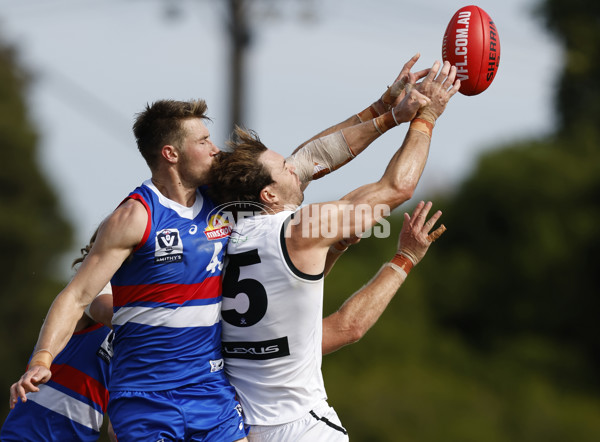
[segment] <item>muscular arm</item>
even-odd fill
[[[346,300],[339,310],[323,319],[322,352],[326,354],[337,350],[343,346],[356,342],[363,337],[370,328],[375,324],[405,280],[409,270],[398,270],[395,264],[385,264],[369,283]],[[426,204],[420,202],[416,207],[412,215],[404,214],[404,222],[399,237],[397,255],[411,256],[412,264],[415,265],[422,260],[432,242],[440,236],[446,229],[443,225],[432,233],[429,233],[441,215],[440,211],[435,212],[430,219],[424,222],[432,206],[430,202]]]
[[[420,58],[420,54],[417,53],[406,63],[390,87],[389,86],[379,99],[362,111],[349,117],[345,120],[320,132],[297,147],[292,154],[297,152],[308,143],[314,140],[339,131],[348,127],[356,125],[369,120],[385,113],[398,104],[404,97],[404,88],[409,80],[409,76],[412,68]],[[418,80],[426,76],[429,71],[428,69],[412,75],[413,80]]]
[[[319,133],[298,147],[287,160],[296,167],[297,172],[303,184],[303,188],[307,187],[311,180],[316,180],[346,164],[368,147],[377,137],[390,128],[404,122],[410,121],[419,107],[426,105],[429,100],[413,88],[416,81],[426,76],[429,70],[424,70],[414,74],[409,71],[419,58],[418,53],[407,62],[394,82],[378,100],[361,112]],[[366,138],[356,138],[357,133]],[[371,125],[361,125],[364,121]],[[369,132],[363,133],[366,128]]]
[[[384,266],[367,285],[346,300],[339,310],[323,319],[322,351],[324,355],[333,352],[346,345],[354,343],[361,339],[366,333],[377,321],[404,281],[404,277],[390,267]]]
[[[89,254],[83,262],[72,280],[57,296],[51,306],[41,330],[29,368],[19,381],[11,386],[11,409],[19,397],[26,402],[26,392],[39,391],[37,384],[46,382],[51,378],[49,368],[53,359],[65,346],[70,339],[77,322],[81,317],[85,308],[103,288],[123,262],[142,239],[148,219],[148,215],[143,205],[135,200],[128,200],[107,218],[99,230],[97,238]]]
[[[427,123],[419,119],[414,119],[401,147],[393,156],[380,180],[363,186],[351,192],[339,201],[306,206],[297,213],[294,224],[290,224],[287,243],[291,258],[298,269],[309,274],[318,274],[324,267],[327,248],[349,234],[359,235],[371,228],[382,218],[389,215],[394,208],[411,198],[423,171],[429,152],[431,132],[422,129],[421,125]],[[426,111],[433,121],[442,114],[450,98],[457,93],[461,81],[455,80],[457,69],[446,62],[440,71],[440,63],[436,62],[420,86],[424,93],[431,98],[431,104],[420,110],[418,115]]]

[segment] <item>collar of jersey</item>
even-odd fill
[[[160,192],[152,182],[150,179],[142,183],[156,194],[160,204],[176,212],[180,217],[192,220],[200,213],[203,205],[203,197],[198,188],[196,191],[196,199],[194,203],[191,207],[187,207],[169,199],[162,194]]]

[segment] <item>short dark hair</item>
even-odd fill
[[[211,186],[209,192],[210,196],[217,204],[221,204],[239,201],[260,203],[260,194],[263,189],[274,182],[270,171],[259,159],[260,155],[269,149],[260,141],[257,134],[253,131],[236,126],[233,136],[227,143],[229,150],[220,152],[216,157],[211,168],[210,177]]]
[[[189,101],[161,100],[146,105],[145,110],[135,115],[136,119],[133,126],[133,130],[139,150],[152,171],[155,167],[161,150],[164,145],[172,145],[180,149],[185,133],[181,123],[187,119],[198,118],[206,120],[211,120],[206,116],[207,106],[204,100],[194,99]]]

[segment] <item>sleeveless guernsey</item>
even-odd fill
[[[227,250],[226,267],[223,283],[223,349],[227,375],[237,391],[244,413],[246,423],[252,425],[276,425],[292,421],[303,416],[326,398],[321,369],[323,275],[306,275],[296,269],[289,258],[285,244],[284,231],[293,212],[285,211],[272,215],[256,216],[240,220],[234,227]]]
[[[224,249],[230,230],[221,224],[221,218],[215,214],[212,202],[198,188],[195,204],[189,208],[166,199],[148,179],[127,197],[140,201],[147,208],[149,219],[144,238],[130,258],[126,260],[111,280],[113,291],[114,307],[113,326],[115,331],[114,354],[110,391],[162,391],[189,385],[224,381],[223,364],[220,341],[221,275]]]

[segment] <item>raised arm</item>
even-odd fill
[[[319,274],[325,266],[326,253],[329,247],[336,242],[351,235],[360,235],[371,228],[381,219],[389,215],[394,208],[411,198],[423,171],[428,155],[433,126],[436,120],[443,112],[450,98],[455,95],[460,86],[460,81],[456,79],[456,68],[445,62],[440,71],[440,63],[436,62],[425,79],[419,86],[423,93],[431,99],[431,103],[419,110],[412,122],[402,145],[392,158],[380,180],[363,186],[351,192],[340,200],[327,203],[309,205],[300,209],[288,227],[286,243],[293,262],[300,271],[310,274]]]
[[[368,121],[390,111],[393,107],[397,106],[406,95],[406,91],[405,87],[408,83],[418,81],[427,75],[429,69],[423,70],[413,74],[411,70],[421,56],[418,52],[406,63],[394,81],[378,99],[366,108],[358,113],[351,116],[345,120],[324,130],[307,140],[295,149],[293,153],[294,154],[308,143],[314,140],[339,131],[345,128]]]
[[[90,252],[81,265],[72,281],[59,293],[51,306],[43,326],[33,355],[26,372],[10,389],[10,405],[12,409],[19,398],[25,403],[27,392],[39,391],[38,384],[47,382],[52,377],[49,369],[53,359],[65,346],[70,339],[77,322],[82,315],[85,308],[103,288],[133,249],[142,239],[148,219],[148,215],[143,205],[135,200],[128,200],[107,218],[99,230],[97,238]]]
[[[419,58],[418,54],[408,61],[394,82],[378,100],[361,112],[334,126],[321,132],[297,148],[287,161],[294,165],[304,188],[313,180],[318,179],[346,164],[367,148],[370,144],[387,130],[404,122],[411,121],[419,108],[428,104],[429,100],[418,91],[415,87],[416,82],[428,74],[429,69],[412,74],[410,70]]]
[[[405,213],[403,226],[399,236],[397,252],[391,262],[384,264],[371,281],[345,301],[339,310],[323,319],[323,329],[322,348],[323,354],[331,353],[346,345],[356,342],[363,337],[366,333],[378,320],[405,280],[412,267],[419,263],[425,255],[431,243],[441,235],[446,229],[443,225],[433,232],[429,233],[442,214],[438,210],[426,223],[425,220],[432,206],[431,202],[420,202],[413,212],[412,217]]]

